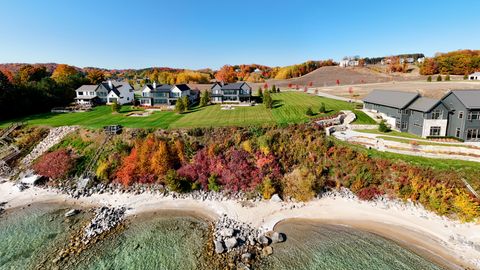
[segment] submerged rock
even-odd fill
[[[262,256],[264,256],[265,257],[270,255],[273,254],[273,248],[271,246],[267,246],[263,248],[262,251]]]
[[[80,213],[80,210],[76,209],[72,209],[68,211],[67,211],[64,216],[66,217],[70,217],[76,215]]]

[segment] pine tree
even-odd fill
[[[441,75],[438,75],[436,80],[438,81],[442,81],[442,79]]]
[[[200,107],[204,107],[208,105],[210,101],[210,95],[209,91],[206,90],[202,92],[200,100]]]
[[[445,78],[445,81],[450,81],[450,75],[447,74]]]
[[[276,86],[274,85],[272,85],[271,89],[271,93],[276,93]]]
[[[319,113],[325,113],[326,112],[326,108],[324,103],[322,101],[319,111]]]
[[[116,112],[116,113],[120,112],[121,108],[121,106],[122,105],[118,104],[118,102],[114,101],[111,106],[112,112]]]
[[[175,105],[175,111],[180,114],[184,112],[185,110],[184,104],[180,98],[179,101],[178,99]]]
[[[273,105],[273,101],[271,96],[269,92],[270,91],[265,91],[264,95],[263,96],[263,103],[264,103],[266,108],[271,109],[272,109]]]
[[[432,80],[432,76],[428,76],[427,78],[427,82],[431,82]]]
[[[189,98],[187,96],[183,96],[185,97],[182,97],[181,102],[183,103],[184,111],[188,111],[190,104]]]

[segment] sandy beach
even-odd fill
[[[266,230],[271,230],[280,222],[290,219],[304,219],[310,222],[319,222],[329,224],[345,225],[375,233],[409,247],[419,254],[449,268],[456,269],[480,269],[480,225],[471,223],[464,224],[441,217],[412,204],[393,201],[362,202],[356,199],[330,195],[305,203],[292,203],[263,201],[243,203],[231,200],[211,200],[175,199],[171,196],[164,196],[152,193],[144,193],[137,195],[127,193],[103,194],[95,194],[89,197],[83,197],[75,199],[52,190],[35,187],[29,188],[21,192],[10,182],[0,183],[0,202],[7,202],[4,210],[20,207],[24,207],[36,203],[67,203],[74,206],[91,207],[103,205],[110,206],[124,206],[128,208],[127,215],[134,216],[144,213],[166,210],[188,211],[211,219],[215,219],[224,213],[230,217]]]

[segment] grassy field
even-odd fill
[[[100,128],[106,125],[120,124],[126,127],[137,128],[178,128],[224,126],[245,126],[252,125],[301,123],[306,122],[313,118],[334,114],[340,110],[353,110],[357,116],[356,124],[371,124],[376,123],[363,112],[354,110],[355,104],[296,92],[273,93],[274,107],[271,111],[262,105],[247,107],[236,107],[232,110],[221,110],[221,105],[214,105],[201,108],[197,107],[193,108],[188,112],[180,115],[173,112],[155,112],[147,117],[131,117],[126,115],[133,110],[128,106],[123,106],[120,113],[112,114],[110,106],[103,106],[95,107],[92,111],[81,113],[49,113],[39,114],[15,120],[16,121],[26,121],[29,125],[46,126],[78,125],[90,128]],[[321,103],[325,104],[327,114],[318,114]],[[315,115],[310,117],[305,114],[307,107],[311,107]],[[0,127],[6,127],[10,122],[0,122]]]

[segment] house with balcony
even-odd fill
[[[384,90],[374,90],[364,98],[364,109],[376,113],[392,128],[399,131],[411,133],[425,138],[430,136],[439,137],[455,137],[467,141],[480,141],[480,90],[452,90],[439,100],[420,96],[418,93]]]
[[[97,85],[83,85],[76,90],[76,99],[77,104],[82,105],[88,105],[90,106],[104,104],[111,104],[116,102],[122,105],[125,104],[132,103],[134,100],[134,90],[132,86],[127,82],[114,82],[110,80],[109,81],[103,82]]]
[[[145,106],[149,106],[153,107],[157,106],[174,106],[178,99],[187,96],[192,103],[197,97],[197,93],[192,90],[188,85],[184,84],[168,85],[170,84],[161,84],[157,85],[155,82],[152,84],[147,84],[143,87],[142,92],[142,96],[140,99],[140,105]]]
[[[211,103],[251,103],[251,95],[252,89],[247,83],[243,82],[232,83],[226,84],[221,82],[217,82],[212,85],[211,90]]]

